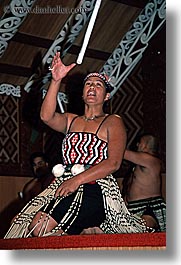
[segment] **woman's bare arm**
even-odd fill
[[[48,126],[57,131],[59,131],[65,133],[67,127],[68,117],[68,116],[72,116],[70,115],[66,113],[65,114],[61,114],[56,112],[57,100],[57,93],[58,95],[60,85],[62,80],[67,74],[76,64],[74,63],[68,66],[65,66],[62,62],[60,58],[60,53],[56,53],[56,54],[53,59],[52,64],[52,79],[48,90],[44,100],[41,107],[40,116],[43,122],[47,124]]]

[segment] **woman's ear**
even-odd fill
[[[110,93],[106,93],[106,95],[104,101],[105,101],[109,100],[110,96]]]

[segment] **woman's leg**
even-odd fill
[[[32,231],[32,235],[36,237],[41,236],[46,236],[46,233],[50,232],[53,228],[55,228],[58,224],[52,217],[47,215],[47,213],[41,211],[37,213],[33,219],[29,227],[29,231],[33,230]],[[58,230],[59,234],[61,234],[62,230]]]

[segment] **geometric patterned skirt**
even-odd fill
[[[81,185],[78,189],[74,194],[72,201],[68,209],[56,227],[49,232],[46,231],[46,227],[48,226],[49,219],[54,210],[59,203],[68,196],[64,197],[60,197],[54,198],[55,192],[62,182],[72,177],[72,173],[70,171],[66,171],[62,177],[56,177],[54,182],[49,185],[46,189],[28,203],[15,218],[4,238],[25,238],[33,236],[33,232],[36,227],[39,223],[37,222],[34,227],[29,230],[29,227],[34,217],[39,211],[47,213],[46,217],[44,219],[42,227],[44,227],[43,232],[40,236],[51,236],[55,234],[60,236],[67,232],[71,227],[79,216],[80,215],[84,192],[85,192],[84,185]],[[96,180],[96,182],[100,187],[102,193],[103,207],[105,213],[105,217],[99,227],[105,233],[144,233],[150,231],[145,225],[145,221],[136,215],[129,212],[121,195],[119,187],[115,179],[112,175],[110,175],[103,179]],[[42,219],[44,214],[42,213]],[[64,231],[62,234],[62,230]]]

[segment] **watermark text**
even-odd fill
[[[35,14],[65,14],[80,13],[84,13],[88,11],[88,9],[79,7],[80,8],[77,8],[63,7],[59,5],[53,6],[49,6],[41,7],[37,5],[35,6],[30,8],[26,7],[13,7],[14,10],[11,10],[11,7],[9,6],[5,6],[4,8],[4,12],[6,13],[10,13],[11,11],[12,13],[17,12],[15,13],[22,14],[26,13]]]

